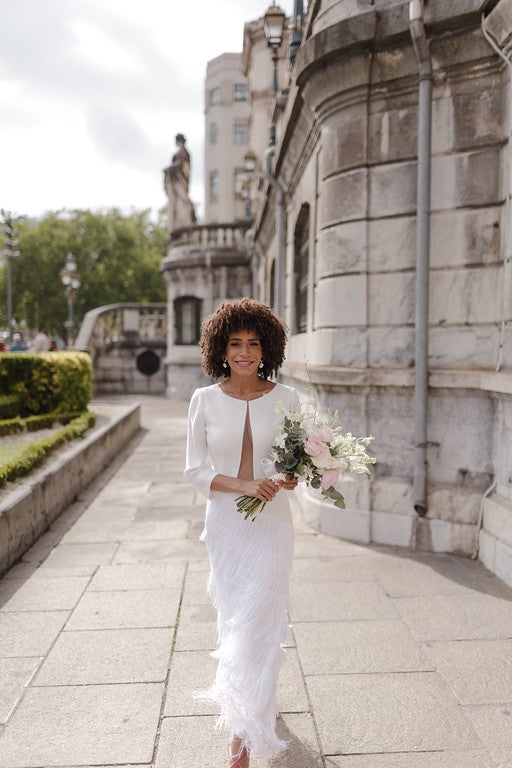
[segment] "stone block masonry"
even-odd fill
[[[415,542],[418,548],[469,553],[474,551],[482,498],[495,480],[494,493],[506,499],[512,498],[510,431],[512,340],[505,259],[511,252],[504,204],[511,187],[508,167],[510,72],[481,33],[482,11],[496,38],[506,46],[511,36],[510,0],[487,3],[425,3],[425,27],[433,65],[428,359],[429,379],[427,446],[428,511],[425,520],[417,520],[410,496],[415,445],[413,397],[415,360],[418,97],[418,66],[411,39],[408,2],[316,1],[293,69],[287,104],[278,127],[275,169],[286,196],[288,218],[286,319],[293,330],[297,301],[297,232],[299,211],[306,203],[310,209],[309,283],[306,332],[291,335],[284,375],[303,392],[308,384],[303,362],[306,358],[323,409],[340,409],[345,426],[356,434],[375,434],[374,451],[378,461],[364,505],[360,497],[343,525],[332,514],[316,510],[319,528],[364,541],[402,544]],[[269,197],[256,218],[255,247],[261,257],[260,276],[270,275],[272,254],[276,253],[274,204]],[[506,573],[506,540],[487,528],[483,519],[486,561]]]

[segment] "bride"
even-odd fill
[[[286,481],[274,482],[264,476],[261,460],[267,458],[280,422],[274,406],[281,401],[296,410],[301,409],[295,389],[269,380],[283,363],[287,328],[269,307],[246,298],[223,303],[202,327],[201,343],[203,371],[218,383],[194,391],[189,407],[186,476],[207,498],[205,527],[201,538],[206,542],[211,567],[208,588],[210,598],[217,611],[218,645],[214,655],[219,660],[215,680],[208,690],[200,692],[199,696],[217,703],[220,709],[218,725],[231,733],[230,768],[248,768],[250,755],[265,758],[288,746],[276,733],[277,687],[281,648],[287,633],[288,584],[293,552],[293,527],[286,491],[294,489],[296,482],[291,476]],[[267,503],[255,520],[247,519],[237,510],[235,499],[241,495],[252,496]]]

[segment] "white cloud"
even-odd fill
[[[261,16],[269,3],[258,0],[223,0],[174,3],[167,0],[46,0],[17,0],[3,13],[0,28],[0,139],[3,157],[0,178],[0,206],[21,214],[38,215],[49,209],[82,207],[161,208],[166,202],[162,184],[162,172],[174,150],[174,135],[179,132],[186,134],[192,158],[191,198],[202,205],[203,131],[203,82],[207,61],[224,52],[242,50],[244,22]],[[291,13],[292,1],[281,2],[286,11]]]

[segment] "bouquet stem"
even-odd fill
[[[244,515],[244,519],[248,519],[250,518],[254,521],[257,515],[262,511],[265,506],[266,502],[251,496],[243,495],[235,499],[236,505],[239,512]]]

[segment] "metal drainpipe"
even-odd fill
[[[423,0],[409,0],[409,28],[418,63],[419,79],[418,110],[417,212],[416,263],[415,349],[414,424],[415,451],[414,456],[413,489],[413,502],[415,511],[421,516],[425,516],[427,512],[427,465],[428,383],[428,355],[430,220],[431,139],[432,87],[433,74],[431,58],[423,20]]]
[[[273,145],[268,147],[265,153],[265,161],[264,166],[266,178],[276,191],[277,200],[276,223],[277,255],[275,267],[274,306],[276,314],[282,317],[284,308],[283,293],[284,295],[285,269],[286,237],[285,218],[285,196],[284,189],[274,176],[271,170],[271,159],[275,152],[275,146]]]

